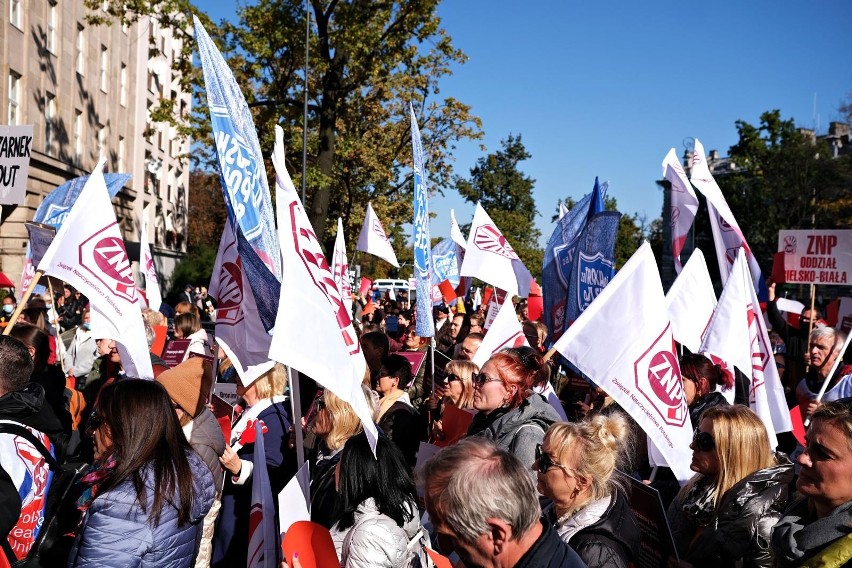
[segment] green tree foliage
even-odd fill
[[[214,266],[218,248],[218,239],[215,243],[201,244],[188,248],[187,253],[176,265],[172,274],[171,283],[165,301],[173,306],[179,299],[179,295],[183,291],[185,284],[190,283],[196,286],[207,286],[210,281],[212,271]]]
[[[531,157],[521,141],[521,135],[514,136],[510,134],[508,138],[501,141],[502,149],[478,159],[476,166],[470,170],[470,179],[456,178],[456,189],[463,198],[473,204],[480,202],[483,207],[534,276],[540,275],[544,252],[539,247],[540,232],[535,226],[535,218],[538,214],[533,196],[534,180],[517,169],[520,162]],[[462,231],[468,232],[470,226],[465,226]]]
[[[188,248],[193,249],[203,245],[212,245],[217,246],[221,238],[227,217],[220,181],[218,174],[201,171],[195,171],[190,174],[189,185],[188,232]]]

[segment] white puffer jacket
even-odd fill
[[[400,527],[389,517],[379,512],[374,501],[371,497],[360,504],[355,513],[355,524],[347,530],[339,530],[337,525],[330,530],[342,568],[404,568],[410,565],[412,560],[408,545],[420,532],[422,528],[416,508],[412,502],[413,518]],[[420,552],[421,547],[417,544],[413,547],[415,555]]]

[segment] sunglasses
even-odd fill
[[[482,373],[474,373],[472,376],[472,380],[474,387],[478,388],[482,388],[487,382],[502,381],[498,378],[489,378],[486,374]]]
[[[444,377],[444,382],[462,381],[462,378],[455,374],[449,373],[451,374],[446,374]]]
[[[103,419],[95,412],[93,411],[90,416],[87,425],[86,429],[86,433],[91,436],[103,423]]]
[[[693,444],[696,449],[703,452],[708,452],[715,449],[715,442],[711,434],[707,432],[703,432],[696,429],[693,438]]]
[[[576,470],[554,461],[549,454],[543,451],[542,444],[537,444],[535,451],[535,459],[537,466],[537,471],[542,474],[546,474],[552,467],[557,467],[566,472],[573,472],[576,478],[582,479],[582,476],[577,475]]]

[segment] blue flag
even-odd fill
[[[58,230],[64,221],[71,207],[76,201],[86,182],[89,178],[89,174],[71,180],[59,186],[48,194],[36,210],[33,221],[52,226]],[[110,199],[114,198],[124,185],[131,178],[131,174],[105,173],[104,176]]]
[[[614,246],[621,214],[614,211],[603,211],[592,216],[583,229],[578,240],[569,286],[566,315],[567,325],[571,325],[611,280],[614,272]]]
[[[457,250],[458,246],[452,239],[444,238],[431,249],[431,257],[433,265],[433,271],[431,283],[435,286],[448,279],[455,289],[460,283],[459,264]]]
[[[416,282],[416,334],[421,337],[434,337],[434,322],[432,317],[431,300],[431,266],[428,197],[424,181],[424,165],[422,144],[419,130],[413,108],[410,104],[411,133],[413,152],[414,174],[414,208],[413,231],[414,270]]]
[[[220,178],[229,219],[234,220],[251,247],[279,282],[281,278],[281,261],[274,216],[263,157],[251,113],[237,82],[223,58],[198,19],[194,17],[196,38],[205,81],[207,98],[220,169]],[[253,288],[255,282],[250,280]]]

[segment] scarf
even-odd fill
[[[111,455],[105,460],[99,460],[90,466],[86,474],[80,479],[80,483],[83,488],[80,496],[77,501],[77,508],[83,513],[87,510],[91,503],[99,493],[100,488],[104,480],[114,471],[117,464],[114,457]]]
[[[558,518],[555,523],[555,529],[562,540],[567,543],[576,533],[585,528],[593,525],[599,522],[606,513],[612,501],[612,494],[588,503],[576,511],[572,511]],[[555,516],[555,506],[553,513]]]
[[[406,391],[398,390],[393,393],[383,396],[380,400],[380,405],[378,418],[378,422],[395,402],[404,396],[407,398],[403,401],[410,405],[410,403]]]
[[[714,503],[715,487],[706,477],[702,477],[691,487],[684,497],[682,503],[682,509],[686,517],[695,524],[701,527],[705,527],[709,525],[713,519],[715,511]]]
[[[260,400],[254,405],[245,409],[233,425],[232,428],[230,446],[235,445],[247,426],[248,420],[255,418],[264,410],[272,405],[286,400],[285,396],[275,396]]]

